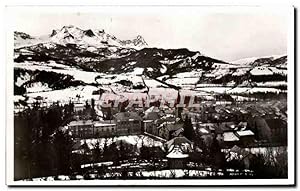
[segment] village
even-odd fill
[[[56,115],[57,119],[51,126],[57,126],[58,130],[52,129],[53,134],[49,133],[49,141],[54,139],[50,137],[62,135],[66,137],[60,138],[57,144],[68,144],[70,155],[66,157],[67,153],[61,153],[62,157],[68,160],[67,164],[62,164],[61,174],[69,174],[52,176],[49,178],[60,180],[70,179],[133,178],[193,178],[221,177],[225,178],[236,177],[265,177],[259,173],[273,169],[279,164],[278,157],[286,157],[287,143],[287,128],[285,111],[281,111],[283,106],[273,100],[263,101],[256,100],[252,101],[230,101],[223,99],[216,99],[212,101],[203,100],[196,96],[171,95],[174,99],[172,103],[168,98],[160,95],[158,99],[153,99],[148,102],[143,98],[132,97],[128,96],[120,100],[120,96],[113,96],[102,93],[99,100],[94,99],[71,101],[67,104],[54,103],[48,106],[42,98],[37,98],[31,106],[38,112],[44,112],[48,115]],[[36,140],[43,139],[43,129],[34,134]],[[283,166],[278,169],[278,177],[286,173],[287,167]],[[263,168],[267,162],[269,166],[267,170]],[[60,170],[54,170],[52,174],[57,174]],[[45,176],[43,180],[48,180],[49,176]],[[34,129],[33,124],[28,127]],[[49,107],[52,112],[46,111]],[[262,166],[256,165],[261,162]]]
[[[162,103],[161,99],[147,104],[143,101],[125,99],[125,101],[113,100],[114,96],[103,96],[105,100],[96,101],[92,99],[81,102],[70,103],[71,116],[60,130],[72,137],[72,154],[80,158],[76,169],[77,179],[87,179],[129,177],[160,178],[180,177],[239,176],[243,177],[254,176],[254,172],[251,163],[260,155],[273,155],[274,151],[280,154],[285,152],[287,147],[287,126],[283,116],[277,110],[251,107],[257,102],[230,103],[222,102],[217,104],[213,101],[205,102],[197,107],[178,107],[184,103],[188,105],[190,97],[183,98],[178,94],[173,108],[167,103]],[[69,176],[61,176],[57,179],[70,179]],[[106,103],[110,103],[108,108]],[[142,173],[137,176],[137,172]]]

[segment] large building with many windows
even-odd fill
[[[126,135],[135,134],[139,134],[143,131],[141,130],[142,126],[142,118],[135,112],[120,112],[122,113],[118,113],[114,116],[115,124],[116,122],[117,134],[120,135]]]
[[[68,128],[69,132],[71,132],[72,137],[77,138],[92,138],[101,137],[112,136],[116,134],[116,124],[112,121],[101,121],[83,120],[76,120],[78,121],[73,121],[68,124]]]

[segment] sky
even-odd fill
[[[205,55],[226,61],[232,61],[249,57],[257,57],[269,55],[281,55],[287,53],[288,17],[287,9],[250,7],[192,7],[186,6],[180,7],[176,6],[172,7],[126,7],[72,7],[56,7],[30,8],[17,9],[12,11],[13,18],[10,22],[14,30],[27,33],[34,36],[51,34],[52,29],[58,29],[66,25],[73,25],[83,29],[103,29],[108,33],[114,35],[118,38],[123,40],[132,39],[138,35],[142,36],[150,47],[169,48],[187,48],[193,51],[199,51]]]

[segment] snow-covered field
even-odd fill
[[[26,61],[23,63],[14,63],[14,67],[17,68],[21,68],[23,69],[35,71],[35,70],[44,71],[53,72],[61,74],[69,75],[73,76],[75,80],[79,80],[84,82],[87,83],[95,83],[95,77],[96,77],[102,74],[101,73],[95,72],[90,72],[81,70],[77,68],[66,66],[67,65],[58,64],[54,62],[50,62],[49,64],[42,62],[26,62]],[[60,69],[54,68],[58,66],[60,67]]]
[[[25,95],[29,97],[29,101],[32,100],[37,97],[40,96],[44,98],[46,102],[50,102],[48,103],[59,101],[62,103],[68,103],[70,100],[75,101],[79,101],[84,102],[87,100],[91,100],[93,97],[96,101],[97,100],[99,99],[99,95],[92,95],[93,91],[95,91],[99,89],[93,86],[78,86],[76,87],[72,87],[60,90],[56,90],[50,91],[41,92],[29,93]]]
[[[143,74],[144,70],[143,68],[135,68],[133,72],[118,74],[118,75],[94,72],[86,71],[73,67],[61,64],[54,61],[46,62],[26,62],[21,63],[14,63],[14,68],[21,68],[27,70],[35,71],[35,70],[52,72],[69,75],[73,76],[75,80],[79,80],[87,84],[95,83],[99,85],[84,85],[76,87],[71,87],[60,90],[52,90],[47,85],[38,82],[26,87],[27,92],[26,96],[30,97],[29,98],[28,102],[33,101],[35,97],[40,96],[44,98],[46,102],[54,102],[58,101],[63,102],[68,102],[69,100],[78,101],[84,101],[92,99],[99,100],[99,95],[92,95],[94,91],[99,90],[100,87],[106,90],[106,92],[115,94],[122,97],[127,96],[124,94],[136,94],[137,96],[146,92],[151,96],[156,96],[171,99],[177,99],[178,91],[168,87],[164,84],[154,79],[149,78]],[[203,70],[196,70],[191,72],[185,72],[179,73],[168,79],[165,82],[173,85],[182,87],[181,94],[184,94],[184,91],[189,91],[190,95],[201,96],[207,97],[208,100],[213,99],[213,94],[242,94],[265,93],[277,93],[286,92],[286,90],[277,89],[278,86],[287,86],[285,81],[274,81],[254,83],[255,87],[249,87],[249,83],[243,83],[244,87],[235,87],[235,82],[228,83],[226,87],[219,84],[198,84],[199,79],[203,74]],[[270,75],[277,74],[286,75],[287,70],[262,66],[253,68],[249,73],[253,75]],[[204,75],[212,75],[209,77],[219,78],[231,72],[229,66],[223,64],[219,65],[216,65],[212,73],[207,73]],[[16,85],[20,86],[30,79],[30,75],[25,73],[25,75],[17,78]],[[231,74],[234,76],[239,76],[244,74],[249,71],[249,67],[239,68]],[[139,89],[134,89],[131,87],[137,85],[145,86],[145,88]],[[123,81],[130,82],[131,86],[119,84]],[[164,81],[162,75],[159,79]]]

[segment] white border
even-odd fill
[[[285,8],[290,12],[288,39],[288,152],[288,179],[244,179],[236,180],[238,179],[228,180],[191,179],[185,180],[181,179],[159,180],[101,180],[79,181],[56,181],[52,182],[42,181],[43,182],[35,181],[31,181],[27,182],[23,181],[13,181],[13,167],[14,163],[13,156],[13,148],[14,144],[13,137],[13,77],[13,33],[10,20],[6,21],[6,61],[6,185],[34,185],[38,186],[45,185],[70,185],[74,186],[79,185],[85,186],[90,185],[147,185],[156,185],[291,185],[295,183],[294,170],[295,165],[294,156],[294,150],[295,146],[294,133],[295,126],[294,121],[295,118],[294,113],[294,67],[294,8],[290,6]],[[67,11],[76,11],[81,10],[83,11],[98,10],[99,7],[76,6],[68,7],[67,6],[61,7],[52,6],[50,7],[10,7],[6,9],[6,18],[12,18],[14,11],[28,10],[32,9],[42,11],[48,10],[55,11],[63,9]],[[224,11],[247,11],[250,7],[239,7],[235,6],[229,7],[218,6],[216,7],[200,7],[209,10],[209,9]],[[113,8],[114,9],[118,7],[106,6],[105,9]],[[273,7],[275,11],[283,6],[279,7]],[[195,8],[197,7],[187,6],[190,8]],[[266,7],[261,7],[267,9],[271,6]],[[126,6],[126,8],[131,8],[133,7]],[[165,7],[156,7],[160,9]]]

